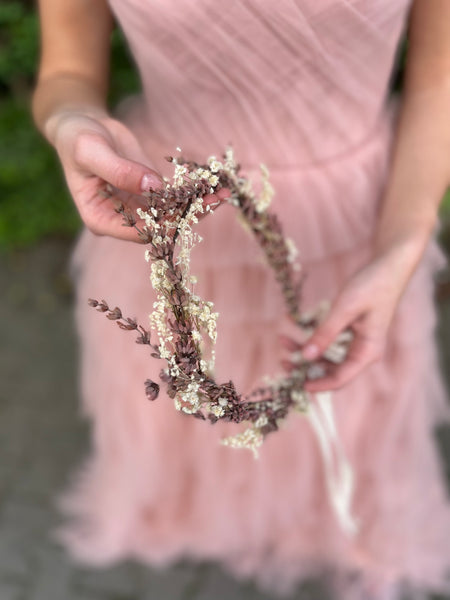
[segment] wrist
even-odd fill
[[[383,254],[402,246],[409,249],[412,253],[415,251],[419,253],[427,244],[436,226],[438,218],[437,209],[433,209],[419,214],[409,214],[404,216],[400,219],[394,219],[391,223],[381,219],[376,230],[374,241],[374,254]]]
[[[42,132],[51,145],[55,146],[60,126],[67,121],[76,117],[81,118],[93,119],[97,121],[102,121],[109,118],[108,112],[104,109],[90,105],[76,104],[67,104],[67,105],[60,107],[48,117],[42,125]]]
[[[108,117],[108,113],[105,100],[105,92],[93,82],[77,74],[67,73],[53,75],[39,81],[33,96],[32,107],[33,117],[38,128],[50,143],[54,145],[55,130],[61,121],[70,116],[75,114],[96,119]]]
[[[373,261],[389,265],[389,276],[402,286],[408,282],[419,263],[429,242],[434,227],[429,228],[421,227],[407,231],[403,231],[395,236],[385,237],[384,236],[376,237],[374,247]]]

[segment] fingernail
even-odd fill
[[[302,350],[303,357],[307,359],[308,360],[313,360],[319,357],[319,350],[318,346],[313,344],[310,344],[305,346]]]
[[[156,189],[161,187],[162,181],[157,175],[150,174],[146,174],[142,177],[141,184],[141,191],[146,192],[150,190],[151,189]]]

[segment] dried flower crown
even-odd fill
[[[318,366],[304,360],[299,352],[295,358],[296,366],[289,374],[280,376],[245,395],[239,394],[232,381],[220,384],[213,377],[214,349],[206,359],[202,349],[208,339],[210,344],[216,342],[216,322],[219,314],[213,311],[213,303],[205,300],[194,293],[195,278],[190,273],[190,250],[202,240],[194,230],[199,214],[213,213],[215,206],[204,202],[204,197],[226,188],[229,192],[228,202],[238,210],[242,221],[260,246],[280,286],[287,311],[297,325],[306,330],[316,327],[318,316],[300,315],[301,272],[294,243],[284,235],[278,217],[268,210],[273,196],[267,169],[261,164],[262,190],[256,194],[250,181],[239,175],[240,168],[229,147],[220,161],[211,156],[204,165],[186,159],[167,157],[175,166],[172,184],[166,177],[163,188],[144,193],[146,208],[137,210],[137,214],[145,224],[139,227],[135,215],[121,203],[116,209],[123,217],[125,225],[136,228],[141,241],[148,246],[144,256],[151,265],[151,283],[157,294],[150,317],[151,329],[158,335],[158,343],[152,343],[150,332],[131,318],[124,318],[118,306],[111,310],[105,301],[89,300],[89,304],[116,322],[120,328],[138,332],[137,343],[150,346],[152,357],[166,360],[167,368],[161,370],[160,379],[177,409],[198,418],[214,423],[220,420],[250,424],[242,433],[221,440],[223,444],[233,447],[251,449],[255,456],[266,435],[277,430],[291,409],[304,413],[308,412],[309,398],[303,388],[306,378],[313,376]],[[337,362],[343,358],[348,339],[340,339],[329,351],[329,360]],[[147,379],[145,386],[147,397],[152,401],[159,395],[160,384]]]

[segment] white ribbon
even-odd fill
[[[340,524],[345,533],[352,536],[358,532],[358,524],[351,511],[351,505],[354,487],[354,478],[353,471],[346,457],[336,429],[330,392],[324,392],[315,394],[315,400],[310,402],[306,414],[310,421],[319,443],[323,460],[328,491],[331,503]]]

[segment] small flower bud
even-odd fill
[[[149,379],[148,378],[145,382],[145,392],[148,399],[148,400],[153,401],[158,397],[159,392],[160,388],[158,384]]]

